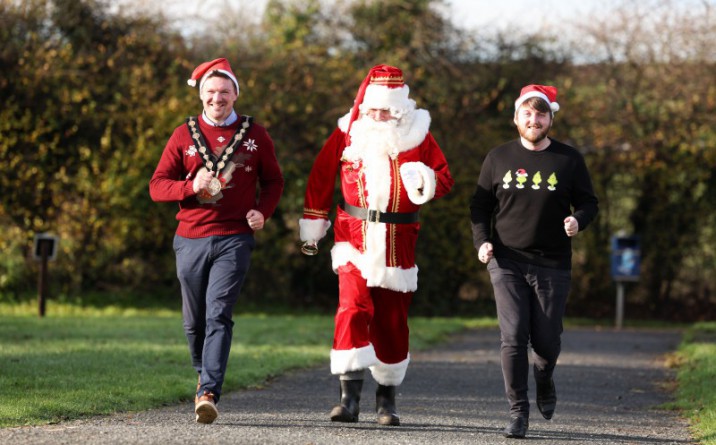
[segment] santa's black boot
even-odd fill
[[[376,392],[376,409],[378,417],[377,420],[378,424],[396,426],[400,425],[400,420],[396,410],[395,398],[396,386],[390,386],[378,385]]]
[[[363,383],[363,379],[357,380],[342,380],[340,382],[340,404],[334,407],[330,414],[331,421],[338,422],[357,422],[359,415],[359,405]]]

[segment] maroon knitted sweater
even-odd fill
[[[225,179],[222,190],[211,202],[201,202],[193,189],[193,181],[199,169],[203,167],[203,159],[190,135],[187,125],[183,124],[175,129],[165,147],[157,167],[149,183],[150,197],[157,202],[178,202],[179,210],[175,218],[179,221],[176,234],[189,238],[200,238],[215,235],[227,235],[252,232],[245,217],[250,209],[257,209],[267,219],[273,214],[283,190],[284,180],[276,158],[273,143],[266,129],[253,123],[230,159],[233,164],[233,171]],[[208,147],[218,156],[231,140],[244,117],[240,116],[237,122],[225,127],[215,127],[207,124],[202,117],[198,117],[199,127]]]

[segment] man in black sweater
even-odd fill
[[[531,343],[533,351],[533,372],[537,390],[536,404],[544,418],[551,419],[555,410],[557,398],[552,375],[561,349],[562,322],[571,280],[571,239],[594,219],[598,211],[598,203],[583,156],[574,148],[548,137],[558,105],[556,101],[557,89],[551,86],[530,85],[523,88],[515,104],[514,119],[520,138],[492,149],[484,160],[476,189],[470,201],[473,240],[480,261],[487,265],[494,291],[501,336],[501,364],[511,419],[503,434],[507,437],[525,437],[528,427],[529,412],[528,383],[529,365],[528,348]]]

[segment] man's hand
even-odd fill
[[[486,264],[493,256],[493,245],[489,242],[484,242],[480,247],[478,251],[478,257],[480,261]]]
[[[564,228],[566,233],[568,237],[572,237],[576,235],[579,231],[579,225],[577,219],[572,216],[570,216],[564,219]]]
[[[202,190],[207,190],[211,181],[213,178],[213,172],[210,172],[204,168],[202,168],[198,171],[193,183],[193,191],[198,194]]]
[[[263,214],[257,210],[253,209],[247,213],[246,217],[249,225],[252,230],[256,231],[262,229],[264,226],[265,220]]]

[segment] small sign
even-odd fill
[[[57,254],[59,239],[57,236],[46,233],[35,234],[34,241],[33,258],[38,261],[43,260],[43,251],[46,252],[47,258],[50,261],[55,260]]]
[[[612,277],[616,281],[638,281],[640,273],[641,253],[640,244],[638,236],[613,236],[612,241],[611,270]]]

